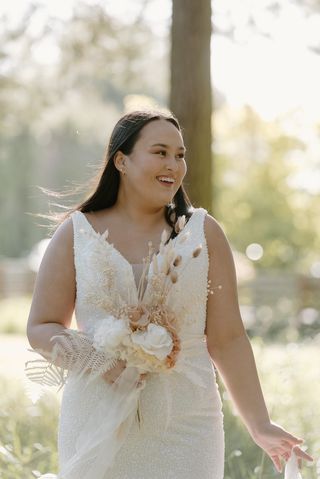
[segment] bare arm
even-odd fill
[[[206,330],[208,351],[223,380],[242,419],[255,442],[267,452],[277,468],[281,470],[281,456],[285,458],[293,446],[303,441],[271,422],[264,399],[250,342],[246,333],[241,317],[238,300],[236,274],[231,248],[221,227],[214,218],[208,215],[205,221],[205,232],[207,240],[209,256],[209,270],[208,277],[211,281],[211,287],[215,293],[208,296]],[[312,459],[298,448],[295,453],[306,459]],[[217,289],[217,285],[221,285],[221,289]]]
[[[44,256],[37,276],[32,303],[27,326],[27,335],[31,346],[35,349],[40,349],[51,352],[53,344],[49,340],[55,335],[60,333],[70,327],[75,301],[75,274],[73,256],[73,230],[71,217],[58,227],[49,244]]]

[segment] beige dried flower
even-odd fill
[[[167,270],[169,266],[169,264],[166,257],[164,257],[163,260],[161,267],[161,272],[165,274],[167,273]]]
[[[129,306],[125,309],[127,309],[127,314],[131,328],[134,331],[139,328],[143,328],[144,329],[149,323],[149,313],[147,309],[144,305],[141,305],[137,306]]]
[[[201,253],[202,249],[202,245],[199,245],[193,252],[192,256],[195,258]]]
[[[158,274],[159,270],[157,258],[157,254],[156,256],[154,253],[152,261],[153,266],[153,270],[154,274]]]
[[[176,221],[174,229],[177,234],[183,229],[186,223],[186,219],[185,215],[181,215],[183,216],[179,216],[177,221]]]
[[[176,267],[180,264],[182,260],[182,256],[181,255],[177,255],[173,262],[173,265]]]
[[[167,240],[168,240],[170,235],[169,232],[164,229],[161,235],[161,243],[164,244],[165,244]]]
[[[176,271],[172,271],[170,275],[171,282],[174,284],[175,283],[178,281],[178,275]]]

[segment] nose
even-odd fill
[[[174,156],[168,155],[167,157],[166,168],[167,170],[172,171],[177,171],[178,169],[178,165],[176,160]]]

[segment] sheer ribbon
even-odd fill
[[[299,470],[297,458],[293,450],[289,459],[286,464],[285,471],[284,479],[302,479],[302,477]]]

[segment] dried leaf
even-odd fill
[[[192,256],[195,258],[201,253],[202,249],[202,245],[199,245],[193,252]]]
[[[156,256],[154,253],[152,261],[153,269],[154,274],[158,274],[159,270],[157,258],[157,254]]]
[[[167,240],[168,240],[170,235],[167,230],[164,229],[161,235],[161,243],[164,244],[165,244]]]
[[[177,255],[173,262],[173,264],[176,268],[180,263],[181,265],[182,260],[182,256],[181,255]]]
[[[176,271],[172,271],[170,275],[171,282],[174,284],[175,283],[178,281],[178,275]]]
[[[181,215],[183,216],[179,216],[178,219],[175,224],[175,232],[178,234],[184,227],[186,223],[186,219],[185,215]]]

